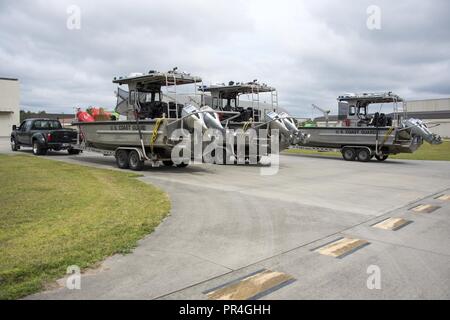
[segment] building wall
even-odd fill
[[[450,112],[450,98],[445,98],[441,99],[435,99],[421,100],[407,101],[406,104],[408,112],[441,112],[446,111]],[[442,119],[430,119],[433,115],[429,115],[430,118],[423,119],[426,123],[430,123],[429,125],[431,131],[442,136],[443,137],[450,138],[450,118]],[[439,126],[433,127],[433,123],[439,123]]]
[[[450,111],[450,98],[446,98],[442,99],[438,99],[420,100],[408,101],[406,102],[407,110],[408,112],[435,111]]]
[[[19,81],[16,79],[10,79],[0,78],[0,137],[5,136],[9,136],[11,132],[11,128],[13,124],[19,125],[20,120],[20,109],[19,105],[20,99],[20,92]]]
[[[429,128],[430,126],[430,131],[439,135],[444,138],[450,138],[450,119],[426,119],[428,120],[424,120],[428,125]],[[439,123],[439,126],[433,127],[434,123]]]

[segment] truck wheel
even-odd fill
[[[76,155],[80,153],[80,150],[78,149],[70,148],[67,150],[70,155]]]
[[[355,149],[351,148],[344,148],[342,151],[342,155],[345,160],[348,161],[354,161],[356,157],[356,154]]]
[[[144,165],[144,161],[140,159],[140,157],[139,153],[135,150],[131,150],[129,154],[128,161],[130,169],[136,171],[140,171],[143,169]]]
[[[358,160],[361,162],[366,162],[370,161],[371,157],[371,153],[368,149],[364,148],[362,148],[358,150]]]
[[[36,155],[45,155],[47,153],[47,149],[43,148],[36,139],[35,141],[34,139],[33,144],[33,154]]]
[[[174,164],[172,160],[163,160],[165,161],[161,161],[163,162],[164,166],[166,166],[170,167],[174,165]]]
[[[20,148],[20,146],[18,146],[15,140],[15,138],[12,138],[11,141],[11,147],[12,151],[18,151]]]
[[[386,160],[389,156],[390,155],[384,154],[382,156],[376,155],[375,156],[376,159],[381,162]]]
[[[129,168],[128,152],[125,150],[118,150],[115,155],[116,159],[117,166],[121,169],[125,169]]]

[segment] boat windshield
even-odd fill
[[[161,97],[160,93],[152,92],[153,93],[142,92],[138,92],[139,100],[139,102],[143,103],[157,101],[161,101]]]
[[[137,94],[139,102],[140,103],[144,103],[157,101],[161,101],[161,93],[159,92],[146,92],[138,91]],[[135,91],[133,90],[131,90],[129,95],[130,97],[130,104],[134,104]]]

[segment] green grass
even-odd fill
[[[433,160],[450,161],[450,141],[445,141],[439,145],[431,145],[425,142],[417,151],[411,154],[405,153],[395,155],[391,155],[390,158],[395,159],[422,160]],[[341,157],[340,152],[322,152],[310,150],[293,149],[285,150],[285,153],[292,154],[315,155],[319,155],[329,157]]]
[[[83,269],[93,266],[98,262],[116,253],[127,253],[136,246],[137,241],[152,231],[170,211],[170,203],[167,195],[160,190],[135,179],[138,175],[131,173],[85,167],[29,156],[16,156],[0,155],[0,299],[15,299],[38,291],[65,275],[68,266],[76,265]]]
[[[439,145],[431,145],[425,142],[417,151],[411,154],[399,154],[391,156],[391,158],[396,159],[424,160],[433,160],[450,161],[450,141],[445,141]]]

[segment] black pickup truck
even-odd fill
[[[57,151],[62,150],[68,150],[68,154],[78,154],[79,150],[72,148],[72,144],[76,143],[77,137],[77,131],[70,129],[64,129],[58,120],[40,118],[38,119],[28,119],[22,122],[18,128],[13,124],[11,136],[11,149],[15,151],[19,150],[21,146],[32,147],[34,155],[45,155],[49,149]]]

